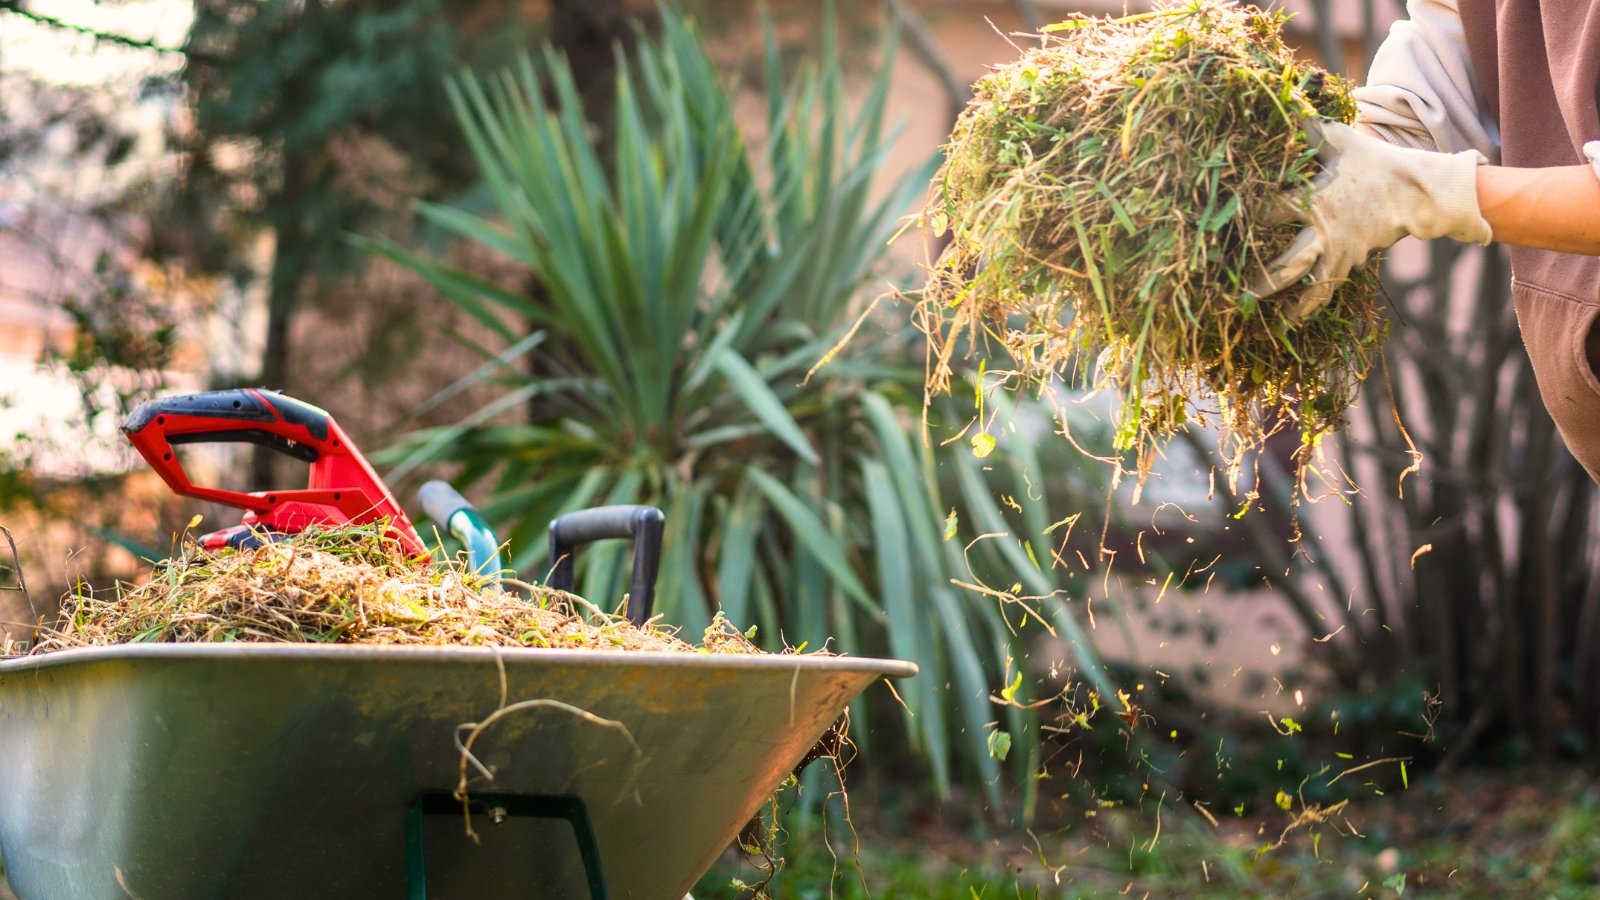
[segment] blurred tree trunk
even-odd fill
[[[630,11],[627,0],[552,0],[549,26],[550,42],[569,59],[592,128],[601,129],[595,133],[597,142],[602,148],[611,142],[604,139],[611,130],[617,55],[631,47],[639,15]]]
[[[1394,400],[1384,384],[1370,384],[1366,394],[1368,437],[1345,442],[1343,464],[1369,492],[1349,513],[1364,558],[1384,562],[1366,567],[1361,591],[1367,606],[1379,608],[1406,643],[1384,642],[1367,655],[1363,688],[1379,675],[1420,674],[1438,691],[1444,723],[1463,733],[1474,719],[1500,724],[1502,732],[1546,758],[1563,742],[1570,748],[1595,740],[1596,600],[1594,484],[1567,452],[1543,407],[1517,333],[1508,294],[1509,268],[1500,249],[1481,251],[1442,244],[1431,247],[1429,270],[1419,279],[1387,281],[1400,321],[1385,353]],[[1400,475],[1411,463],[1406,436],[1394,422],[1396,411],[1425,459],[1421,471],[1406,481],[1404,500],[1395,497]],[[1469,304],[1450,296],[1472,258],[1482,267]],[[1466,752],[1452,745],[1448,730],[1443,734],[1446,750]]]
[[[643,22],[646,28],[653,24],[650,17],[631,12],[627,0],[553,0],[549,27],[550,43],[568,59],[592,138],[603,159],[610,161],[615,122],[615,85],[618,57],[632,47],[637,27]],[[535,378],[549,377],[555,373],[546,354],[533,353],[525,355],[527,372]],[[540,421],[547,417],[543,408],[546,399],[536,395],[525,401],[529,421]],[[547,297],[543,284],[536,275],[530,274],[525,292],[538,303]]]
[[[309,174],[315,164],[312,154],[302,149],[286,149],[282,155],[282,186],[277,196],[268,202],[270,208],[280,211],[273,225],[275,239],[273,259],[268,280],[267,323],[259,383],[267,388],[293,395],[297,389],[290,365],[292,350],[291,327],[303,287],[311,248],[307,246],[310,231],[299,210],[313,181]],[[265,446],[255,447],[251,458],[250,489],[259,491],[277,488],[274,472],[277,467],[277,455]]]
[[[368,263],[346,240],[348,233],[402,227],[410,209],[387,199],[374,171],[408,167],[402,180],[408,195],[440,200],[472,183],[443,81],[463,64],[499,66],[529,44],[527,32],[550,23],[523,23],[517,7],[479,3],[447,4],[439,0],[353,0],[343,3],[257,3],[250,0],[195,0],[195,17],[185,49],[189,62],[182,77],[193,112],[183,182],[154,230],[160,237],[152,253],[174,253],[194,269],[249,280],[250,243],[264,231],[274,238],[266,275],[267,319],[264,351],[254,381],[273,389],[313,394],[308,398],[328,405],[357,376],[376,366],[404,372],[404,356],[364,346],[316,347],[315,353],[346,356],[338,365],[321,359],[319,378],[297,378],[296,320],[308,305],[332,297],[346,316],[353,301],[383,319],[382,297],[358,298],[346,289],[330,287]],[[256,490],[274,485],[275,454],[262,447],[252,457],[247,481]]]
[[[291,374],[291,326],[312,256],[312,227],[306,220],[305,205],[314,182],[312,172],[319,168],[316,148],[296,141],[283,140],[277,155],[277,189],[265,204],[269,226],[274,232],[273,259],[268,277],[267,324],[259,383],[267,388],[293,395],[297,389]],[[280,487],[274,473],[281,465],[275,452],[264,446],[255,447],[251,459],[250,490],[265,491]],[[289,108],[310,106],[318,98],[304,95],[305,82],[293,78],[282,85],[290,92],[276,101],[278,105]],[[304,25],[313,29],[322,13],[321,5],[312,3],[303,9]]]
[[[953,125],[971,95],[969,84],[956,74],[946,55],[939,46],[937,38],[921,15],[905,0],[883,0],[895,24],[903,33],[915,57],[938,81],[948,108],[947,119]],[[1026,17],[1032,8],[1020,3],[1018,13]]]

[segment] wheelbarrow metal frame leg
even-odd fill
[[[583,801],[574,796],[483,793],[470,795],[469,805],[503,819],[517,817],[565,820],[572,826],[575,841],[582,860],[591,900],[608,900],[597,845]],[[406,830],[406,858],[405,865],[408,900],[426,900],[427,894],[424,822],[427,815],[461,815],[463,803],[450,792],[426,792],[418,797],[408,816]]]

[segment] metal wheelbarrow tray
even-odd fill
[[[837,657],[516,649],[245,644],[148,644],[80,649],[0,662],[0,845],[7,876],[23,900],[51,898],[600,897],[675,900],[683,896],[853,698],[877,678],[910,676],[916,667],[903,662]],[[461,775],[458,725],[483,721],[501,706],[539,698],[561,701],[509,712],[479,734],[472,755],[496,773],[492,783],[474,782],[471,822],[482,844],[466,839],[467,814],[451,795]]]

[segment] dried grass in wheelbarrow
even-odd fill
[[[1135,451],[1141,476],[1164,441],[1195,418],[1218,424],[1224,459],[1234,468],[1269,435],[1292,424],[1308,447],[1339,425],[1388,330],[1378,302],[1375,264],[1357,272],[1326,307],[1295,327],[1287,320],[1299,288],[1260,301],[1245,289],[1252,275],[1285,248],[1300,226],[1269,223],[1268,211],[1283,191],[1307,191],[1318,167],[1298,120],[1314,115],[1350,122],[1355,110],[1346,82],[1296,59],[1281,37],[1285,15],[1205,0],[1117,19],[1078,17],[1051,27],[1019,59],[983,77],[955,127],[921,222],[935,234],[950,237],[920,298],[919,318],[930,337],[930,389],[947,390],[960,345],[985,357],[997,344],[1005,352],[986,363],[1012,387],[1038,387],[1056,378],[1112,390],[1117,398],[1114,447]]]
[[[457,560],[419,562],[408,557],[379,524],[314,530],[250,550],[192,551],[159,564],[151,581],[100,593],[82,587],[64,597],[59,623],[42,631],[31,653],[94,645],[154,642],[243,642],[458,645],[692,652],[760,652],[743,635],[719,617],[699,648],[678,638],[671,629],[650,624],[643,628],[564,592],[525,584],[526,599],[502,590]]]

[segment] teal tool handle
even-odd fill
[[[453,487],[444,481],[434,480],[423,485],[419,492],[419,502],[426,515],[435,522],[441,524],[466,547],[471,568],[477,574],[498,577],[504,570],[498,538],[473,505]]]

